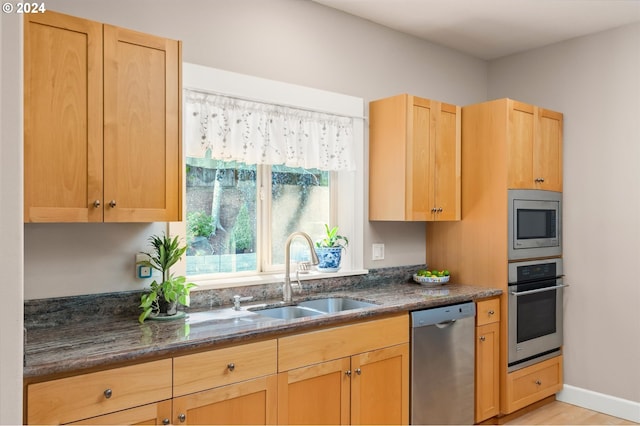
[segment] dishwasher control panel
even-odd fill
[[[413,311],[411,314],[412,322],[412,327],[419,327],[436,324],[444,322],[453,321],[464,318],[471,317],[475,317],[476,313],[475,303],[471,302],[448,306],[434,308],[417,311]]]

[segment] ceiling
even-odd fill
[[[597,32],[640,21],[640,0],[312,0],[317,3],[366,19],[373,22],[471,55],[482,59],[489,60]]]

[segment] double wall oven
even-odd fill
[[[562,243],[561,234],[561,193],[549,191],[533,190],[509,190],[509,207],[508,322],[508,363],[510,372],[558,355],[563,341],[563,289],[568,286],[563,283]]]

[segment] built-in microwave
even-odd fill
[[[515,260],[558,256],[562,255],[561,221],[562,213],[562,193],[553,191],[535,190],[508,190],[509,205],[508,210],[508,231],[509,247],[508,254],[509,260]]]

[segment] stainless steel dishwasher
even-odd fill
[[[474,424],[475,320],[475,303],[470,302],[461,304],[411,312],[411,391],[410,418],[411,424]]]

